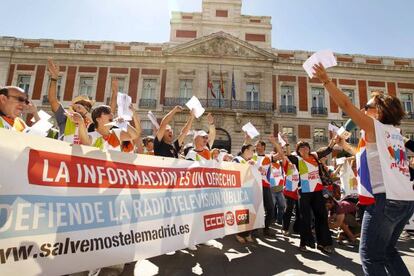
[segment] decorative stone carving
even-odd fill
[[[177,75],[194,75],[196,74],[196,70],[187,71],[179,69],[177,73],[179,74]]]
[[[260,73],[244,73],[244,77],[246,78],[250,78],[261,79],[262,77],[262,73],[258,72]]]
[[[222,56],[243,57],[263,57],[252,50],[237,44],[223,37],[217,37],[206,42],[178,51],[178,53],[197,55],[217,56],[222,57]]]

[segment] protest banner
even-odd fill
[[[148,258],[239,232],[264,227],[264,213],[262,199],[261,176],[255,169],[247,165],[224,162],[220,164],[214,161],[198,162],[110,151],[103,152],[95,148],[69,144],[59,141],[36,136],[31,136],[0,129],[1,150],[0,185],[0,275],[60,275],[125,263],[140,259]]]

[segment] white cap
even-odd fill
[[[201,131],[195,131],[194,134],[194,139],[195,139],[200,136],[201,137],[208,136],[208,133],[203,130],[199,130]]]

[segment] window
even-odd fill
[[[314,87],[311,88],[312,94],[312,107],[317,108],[324,108],[325,106],[324,88]]]
[[[287,134],[285,135],[292,136],[293,134],[293,128],[291,127],[283,127],[282,130],[282,134]]]
[[[314,131],[314,137],[325,137],[325,129],[323,128],[315,128]]]
[[[224,91],[224,96],[222,95],[221,90],[221,81],[219,80],[214,80],[216,81],[212,81],[213,85],[213,91],[216,97],[216,99],[221,99],[225,98],[226,92],[227,81],[223,81]]]
[[[93,92],[94,78],[92,77],[80,77],[79,88],[79,95],[85,95],[89,97],[89,98],[93,98]]]
[[[190,98],[193,96],[192,85],[192,80],[188,80],[187,79],[183,80],[180,80],[179,87],[179,98],[189,99]]]
[[[247,83],[246,88],[246,101],[255,102],[259,102],[259,94],[260,90],[259,85],[258,83]]]
[[[343,91],[345,95],[347,95],[349,99],[350,99],[353,104],[355,104],[354,97],[354,90],[352,89],[344,89],[341,91]]]
[[[403,105],[404,109],[407,113],[412,113],[413,111],[413,94],[409,93],[402,93],[400,98]]]
[[[157,80],[155,79],[144,79],[143,82],[143,88],[142,95],[142,99],[155,99],[156,97],[156,88]]]
[[[281,105],[284,106],[294,106],[294,87],[292,86],[282,86],[281,89]]]
[[[154,134],[153,133],[153,126],[151,122],[152,121],[147,120],[143,120],[142,122],[141,120],[142,134],[146,136]]]
[[[354,90],[352,89],[344,89],[342,90],[345,95],[348,96],[348,97],[351,101],[354,105],[355,104],[354,99]],[[348,116],[343,110],[342,115],[344,116]]]
[[[30,75],[19,75],[17,81],[17,86],[24,90],[27,93],[29,93],[31,77]]]

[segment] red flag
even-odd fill
[[[223,99],[224,97],[224,84],[222,72],[220,69],[220,90],[222,97]]]
[[[208,83],[207,90],[210,91],[211,94],[213,98],[216,98],[216,96],[213,90],[213,85],[210,78],[209,73],[208,71]]]

